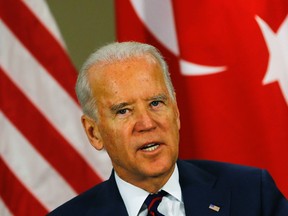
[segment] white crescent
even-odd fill
[[[179,62],[182,75],[191,76],[208,75],[218,73],[227,70],[227,66],[208,66],[202,65],[187,61],[181,58],[179,54],[179,48],[174,19],[174,16],[172,2],[171,0],[163,0],[159,1],[151,0],[130,0],[131,4],[139,18],[143,22],[146,27],[167,49],[180,58]]]

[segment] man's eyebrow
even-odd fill
[[[163,94],[159,94],[159,95],[154,96],[148,99],[149,101],[153,100],[154,101],[167,101],[168,99],[167,95]]]
[[[112,112],[116,112],[121,109],[129,105],[130,104],[126,102],[122,102],[122,103],[112,105],[110,108],[110,109]]]

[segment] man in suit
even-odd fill
[[[111,158],[113,169],[110,179],[98,185],[64,204],[48,215],[97,215],[142,216],[146,215],[203,216],[209,215],[226,216],[288,216],[288,202],[278,190],[269,174],[263,170],[241,166],[209,161],[184,161],[178,160],[179,132],[180,126],[179,111],[177,106],[176,97],[167,66],[161,55],[153,46],[134,42],[126,42],[122,43],[113,43],[101,48],[91,55],[83,66],[79,74],[76,86],[77,95],[83,110],[82,123],[90,143],[98,150],[105,149]]]

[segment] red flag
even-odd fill
[[[29,1],[5,0],[0,0],[0,119],[0,215],[43,215],[79,193],[100,182],[110,174],[109,160],[106,154],[102,152],[98,153],[89,145],[82,129],[80,121],[81,111],[76,99],[74,88],[76,77],[76,71],[68,57],[61,36],[45,2],[36,0]]]
[[[132,0],[128,1],[116,0],[117,36],[119,41],[133,40],[150,43],[158,47],[168,61],[172,78],[176,89],[177,99],[181,114],[181,121],[180,158],[197,158],[224,161],[255,166],[269,169],[281,191],[288,197],[288,163],[287,159],[288,149],[288,17],[288,2],[284,0],[230,1],[228,0],[210,1],[185,0],[175,1]]]

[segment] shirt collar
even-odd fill
[[[128,212],[128,215],[138,215],[138,213],[144,202],[146,198],[149,194],[148,192],[125,181],[120,178],[117,174],[115,171],[115,179],[120,193],[125,205]],[[171,176],[167,182],[163,187],[161,190],[164,190],[171,195],[181,202],[182,202],[182,195],[181,188],[179,182],[179,174],[177,164],[176,164],[175,168]]]
[[[181,188],[179,182],[179,174],[177,164],[176,164],[175,168],[170,178],[167,182],[163,187],[161,190],[165,190],[168,193],[174,197],[179,201],[182,202],[182,195]]]

